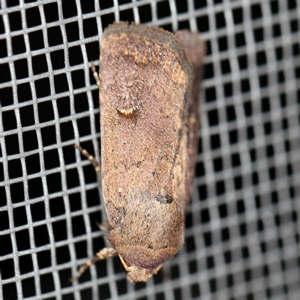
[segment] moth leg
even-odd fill
[[[153,274],[157,274],[162,267],[164,265],[162,264],[160,265],[154,269]]]
[[[91,66],[91,67],[93,74],[93,75],[95,79],[97,85],[100,89],[100,81],[98,73],[96,70],[95,66],[92,61]]]
[[[122,263],[124,267],[127,272],[129,271],[129,268],[124,260],[120,254],[119,257],[121,261],[121,263]]]
[[[100,179],[101,177],[101,170],[100,165],[95,159],[92,155],[91,155],[84,149],[80,146],[80,145],[76,144],[73,146],[80,151],[92,164],[94,167],[95,171],[97,174]]]
[[[71,278],[70,279],[71,282],[80,277],[84,271],[90,267],[93,264],[100,260],[102,260],[113,257],[117,255],[117,253],[116,249],[112,248],[103,248],[103,249],[96,253],[96,255],[94,258],[87,260],[85,264],[81,266],[75,275]]]

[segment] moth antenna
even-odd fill
[[[93,264],[99,261],[100,260],[105,260],[105,259],[113,257],[117,255],[117,250],[111,247],[109,248],[105,248],[100,251],[97,254],[96,252],[96,256],[91,259],[87,260],[84,265],[81,266],[74,276],[69,279],[70,281],[71,282],[72,282],[80,277],[86,269],[87,269]]]

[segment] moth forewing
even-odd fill
[[[194,111],[199,103],[193,87],[193,68],[180,41],[172,34],[161,29],[134,24],[116,23],[107,28],[103,34],[100,52],[100,94],[101,162],[101,177],[105,211],[107,215],[108,229],[107,238],[111,245],[107,253],[118,254],[128,274],[127,279],[133,282],[149,280],[161,267],[164,262],[176,254],[183,245],[184,235],[184,219],[186,207],[189,201],[195,161],[199,128],[199,121],[190,119],[200,115]],[[187,32],[188,46],[191,46],[189,32]],[[178,38],[185,43],[185,36]],[[100,251],[101,255],[106,251]]]

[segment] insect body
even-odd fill
[[[80,269],[76,276],[80,275],[90,264],[98,260],[118,255],[128,273],[127,277],[131,282],[146,281],[161,268],[164,262],[175,255],[184,243],[184,221],[186,208],[189,201],[196,157],[199,127],[198,98],[200,76],[192,75],[200,72],[204,46],[199,36],[186,32],[179,34],[178,38],[189,47],[195,48],[192,36],[197,39],[198,54],[193,53],[199,66],[193,68],[195,62],[185,56],[189,49],[185,50],[180,41],[172,34],[161,29],[126,23],[115,23],[104,30],[100,53],[100,71],[99,75],[100,91],[101,167],[102,188],[108,227],[106,236],[111,246],[98,252],[97,256]],[[198,82],[193,85],[193,78],[198,78]],[[135,118],[130,117],[137,111]]]

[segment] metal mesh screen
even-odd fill
[[[297,0],[239,0],[172,0],[166,1],[144,0],[66,1],[0,0],[0,216],[0,299],[240,299],[299,299],[300,289],[299,217],[300,201],[300,27],[299,23],[300,5]],[[98,90],[90,69],[90,62],[98,63],[100,42],[103,29],[115,20],[128,20],[162,27],[171,31],[186,28],[201,31],[207,44],[201,110],[202,126],[194,193],[186,221],[186,244],[177,256],[165,264],[161,272],[147,283],[131,284],[125,280],[126,274],[117,258],[100,262],[93,266],[77,281],[71,283],[67,280],[76,273],[77,268],[104,246],[104,238],[97,225],[103,219],[99,185],[93,167],[73,147],[74,142],[79,143],[99,159],[99,117]]]

